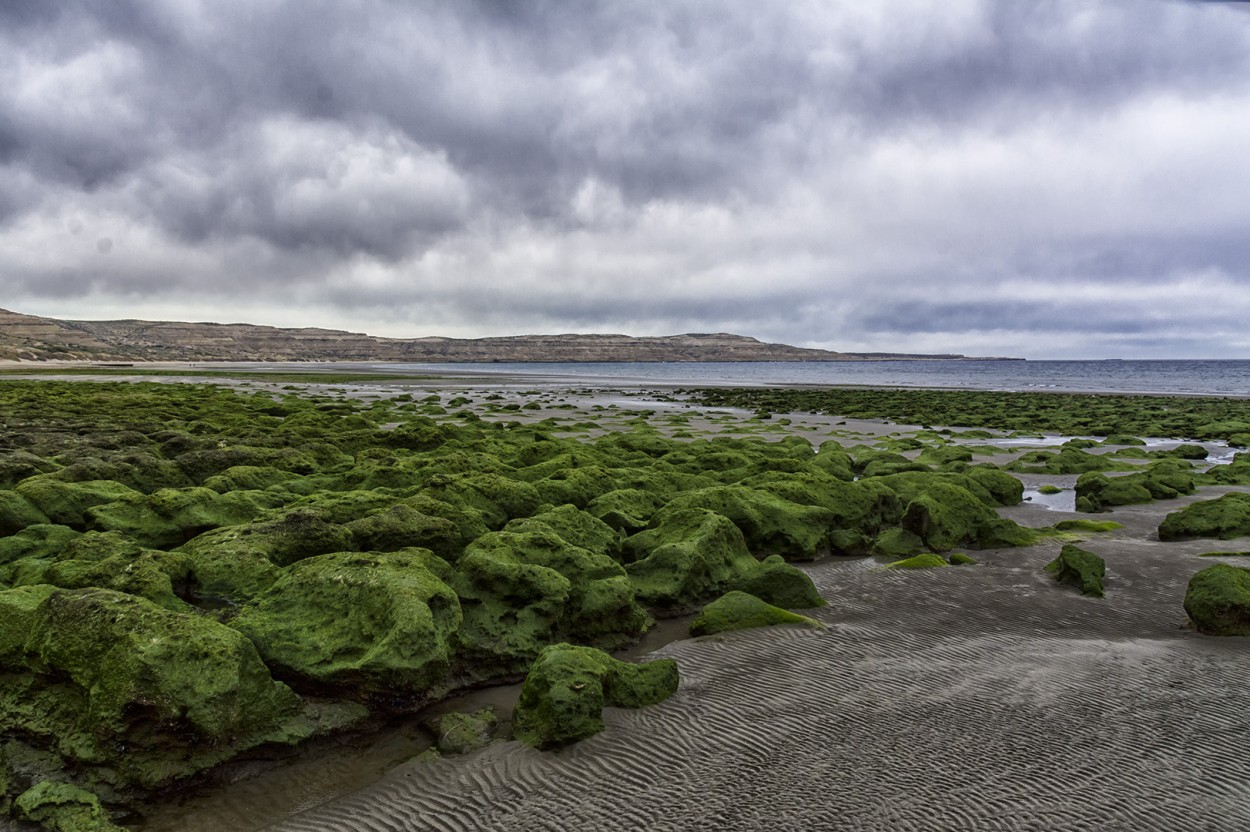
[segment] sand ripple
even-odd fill
[[[607,732],[558,754],[540,754],[514,743],[497,745],[471,758],[402,766],[373,787],[290,818],[272,829],[304,832],[630,829],[649,830],[1244,830],[1250,828],[1250,756],[1245,754],[1244,681],[1248,640],[1203,638],[1181,628],[1184,581],[1201,563],[1155,542],[1126,540],[1102,548],[1110,569],[1107,600],[1086,599],[1054,585],[1038,571],[1052,549],[996,553],[981,567],[905,573],[867,569],[864,562],[819,564],[812,573],[831,605],[816,614],[829,625],[825,630],[774,629],[675,643],[658,653],[678,659],[683,687],[669,702],[639,711],[609,711]]]

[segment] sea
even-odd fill
[[[496,375],[575,380],[580,378],[670,385],[715,386],[826,385],[970,389],[1004,391],[1058,391],[1204,395],[1250,397],[1250,360],[1087,360],[1081,361],[971,360],[946,359],[816,362],[495,363],[488,364],[468,363],[402,364],[377,365],[390,371]]]

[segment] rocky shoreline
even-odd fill
[[[573,388],[448,390],[310,379],[306,386],[249,380],[223,387],[108,382],[4,381],[6,446],[0,450],[1,612],[21,637],[3,648],[7,790],[22,811],[56,802],[29,790],[45,781],[90,791],[128,825],[148,796],[198,782],[221,764],[420,708],[462,689],[521,678],[560,643],[579,644],[575,665],[555,664],[582,681],[543,686],[580,692],[559,709],[540,696],[517,735],[546,748],[596,733],[566,732],[575,711],[590,726],[614,725],[612,705],[659,702],[655,693],[612,693],[617,666],[592,657],[636,641],[655,618],[707,608],[705,621],[837,623],[839,611],[808,611],[830,598],[811,563],[948,566],[976,576],[1017,552],[1050,552],[1074,541],[1115,539],[1117,524],[1056,515],[1050,525],[1019,515],[1030,477],[1049,476],[1112,509],[1236,489],[1250,482],[1244,456],[1213,467],[1205,455],[1227,448],[1220,438],[1146,448],[1126,433],[1076,441],[1051,449],[1009,450],[1010,433],[911,427],[796,412],[788,416],[707,406],[654,395]],[[1233,506],[1171,522],[1181,540],[1250,532]],[[692,693],[682,661],[658,689],[679,698]],[[1107,476],[1138,476],[1139,490],[1108,499]],[[934,573],[923,569],[884,569],[879,574]]]

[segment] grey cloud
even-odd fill
[[[887,349],[914,309],[924,314],[920,328],[959,350],[959,338],[1002,324],[1041,332],[1076,308],[1064,302],[1011,303],[986,294],[1001,280],[1032,280],[1057,286],[1159,285],[1206,269],[1244,286],[1250,245],[1233,229],[1196,223],[1218,171],[1175,182],[1126,186],[1133,199],[1158,199],[1176,213],[1175,227],[1068,229],[1060,197],[1038,209],[1055,217],[1011,217],[993,209],[1017,201],[964,185],[961,178],[979,159],[935,160],[927,149],[956,147],[971,135],[970,153],[990,153],[1028,131],[1100,123],[1144,102],[1173,98],[1219,107],[1248,94],[1250,19],[1212,3],[1062,0],[1050,3],[850,4],[451,2],[288,0],[273,3],[39,2],[10,0],[0,10],[0,183],[23,180],[0,197],[0,291],[65,298],[105,293],[203,298],[208,286],[249,287],[258,294],[292,293],[341,310],[436,309],[438,320],[502,331],[542,328],[749,328],[752,333],[810,343],[845,337]],[[877,183],[856,176],[888,144],[916,148],[909,163],[932,166],[928,182]],[[578,250],[543,273],[477,255],[520,239],[533,249]],[[1028,204],[1029,189],[1059,182],[1080,193],[1079,175],[1056,166],[1039,185],[1027,159],[1009,159],[997,175]],[[1124,339],[1160,327],[1130,312],[1101,314],[1081,323]],[[88,217],[87,245],[56,247],[68,215]],[[1092,213],[1134,212],[1126,197],[1091,192]],[[584,210],[578,199],[590,182],[610,210]],[[934,279],[946,281],[942,304],[924,301]],[[1132,160],[1132,144],[1100,151]],[[646,217],[663,208],[677,229]],[[93,243],[114,240],[106,257]]]

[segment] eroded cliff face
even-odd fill
[[[397,339],[319,328],[279,328],[259,325],[144,321],[72,321],[38,317],[0,310],[0,359],[49,360],[140,361],[144,360],[319,361],[485,362],[828,361],[869,357],[865,356],[765,343],[752,338],[724,333],[647,337],[567,334],[460,339],[436,337]]]

